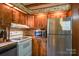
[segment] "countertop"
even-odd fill
[[[16,48],[17,44],[16,39],[13,39],[16,41],[9,40],[11,41],[0,43],[0,54],[1,54],[11,49]],[[17,40],[18,42],[28,40],[33,38],[30,36],[25,36],[21,38],[20,37],[20,41],[19,39]]]
[[[0,54],[1,54],[13,48],[16,48],[17,45],[16,42],[10,42],[12,41],[8,42],[0,43]]]
[[[0,43],[0,48],[7,45],[11,44],[16,43],[16,39],[6,42]],[[29,40],[28,39],[33,37],[29,36],[25,36],[23,37],[19,39],[21,40],[17,39],[18,42],[25,40]]]
[[[20,42],[31,39],[32,41],[32,37],[30,36],[23,36],[25,37],[15,38],[11,39],[12,42]]]
[[[0,48],[7,45],[14,43],[16,42],[8,41],[10,42],[6,42],[0,43]]]

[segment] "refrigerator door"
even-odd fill
[[[56,54],[55,55],[56,51],[55,52],[56,48],[55,50],[56,45],[55,36],[53,35],[47,35],[47,56],[55,56]]]
[[[56,20],[54,19],[48,19],[47,30],[47,34],[49,35],[56,34],[56,28],[57,24],[56,26]]]
[[[47,55],[50,56],[68,56],[72,55],[72,40],[71,35],[48,35],[47,44]]]

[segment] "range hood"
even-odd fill
[[[29,26],[20,24],[12,23],[11,24],[11,28],[29,28]]]

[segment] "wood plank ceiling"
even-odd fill
[[[53,6],[55,6],[60,5],[65,3],[22,3],[25,7],[33,10],[36,9],[45,8]]]
[[[63,3],[10,3],[12,4],[16,7],[17,7],[22,10],[28,13],[29,14],[33,14],[36,13],[34,14],[39,13],[52,11],[63,10],[68,10],[70,8],[69,4]],[[55,7],[56,6],[58,7]]]
[[[32,10],[32,14],[40,13],[45,12],[55,11],[60,10],[66,10],[70,9],[70,5],[65,3],[23,3],[21,4],[25,6],[24,7],[29,9]],[[56,8],[56,6],[57,6],[57,7]]]

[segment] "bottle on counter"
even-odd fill
[[[6,42],[7,37],[7,33],[6,30],[2,29],[0,29],[0,43],[5,42]]]
[[[3,30],[1,28],[0,33],[0,43],[2,43],[4,38],[3,37]]]
[[[3,41],[6,42],[7,38],[7,34],[6,30],[4,30],[3,35]]]

